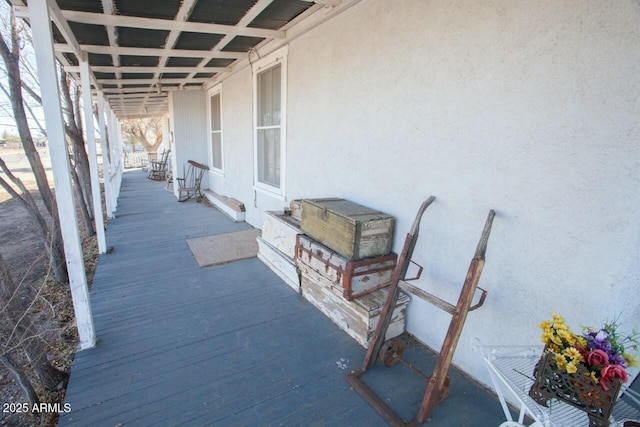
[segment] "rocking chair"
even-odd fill
[[[149,166],[149,171],[148,178],[154,180],[158,180],[160,181],[165,179],[167,170],[167,166],[170,153],[170,150],[165,150],[162,155],[160,161],[150,161]]]
[[[183,202],[189,199],[193,196],[202,197],[201,188],[201,183],[204,172],[209,170],[208,166],[189,159],[188,164],[189,164],[182,178],[175,178],[179,185],[178,192],[179,192],[178,199],[179,202]]]

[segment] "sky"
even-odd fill
[[[17,128],[14,120],[10,102],[6,94],[0,90],[0,136],[6,131],[12,134],[17,134]],[[5,41],[9,42],[8,30],[10,11],[10,7],[6,2],[0,1],[0,31]],[[32,70],[36,70],[34,54],[31,45],[25,41],[22,55],[30,65],[29,66]],[[23,91],[23,95],[36,115],[44,123],[43,119],[42,108],[38,105]],[[0,57],[0,82],[4,88],[8,91],[8,84],[6,70],[4,62]],[[33,137],[36,138],[41,136],[39,129],[33,122],[29,116]],[[28,71],[23,71],[22,76],[27,81],[31,80],[31,86],[35,88],[38,87],[30,76]]]
[[[4,93],[0,93],[0,104],[2,108],[0,110],[0,135],[4,134],[5,131],[11,134],[17,135],[18,133],[17,127],[13,117],[10,102]],[[37,126],[33,125],[32,120],[30,120],[30,127],[32,132],[32,136],[35,138],[42,136],[40,130]],[[33,106],[35,115],[40,117],[41,122],[44,127],[44,121],[41,107],[37,106]],[[6,76],[3,75],[0,80],[5,88],[7,87]]]
[[[17,135],[18,133],[17,128],[15,122],[10,114],[5,111],[5,107],[10,109],[10,105],[9,105],[5,95],[2,93],[2,104],[3,108],[0,112],[0,135],[2,135],[6,132]],[[2,84],[5,85],[4,81]]]
[[[5,93],[0,91],[0,136],[6,130],[12,133],[17,133],[13,116],[9,114],[11,108]],[[9,14],[7,2],[0,2],[0,15],[3,19],[0,19],[0,30],[5,40],[6,40],[6,29],[7,17]],[[6,88],[8,88],[4,63],[3,60],[0,64],[0,83]]]

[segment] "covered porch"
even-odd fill
[[[119,201],[118,217],[110,221],[107,236],[114,252],[101,255],[90,293],[98,341],[96,347],[77,353],[65,399],[72,411],[61,415],[59,426],[114,425],[252,425],[381,426],[387,423],[345,382],[345,376],[363,362],[365,350],[255,258],[215,267],[199,268],[186,243],[185,239],[249,229],[248,223],[234,223],[217,210],[194,201],[179,204],[160,182],[147,180],[141,170],[124,173]],[[437,408],[429,426],[470,425],[497,426],[505,419],[495,396],[460,372],[452,370],[450,396]],[[415,418],[426,381],[401,366],[386,368],[379,363],[364,379],[406,420]],[[436,358],[418,343],[412,342],[404,355],[408,361],[429,374]]]
[[[506,345],[539,342],[538,323],[552,312],[564,314],[572,325],[595,324],[618,312],[627,327],[636,328],[640,310],[638,294],[639,176],[638,129],[640,9],[632,0],[610,3],[422,2],[415,0],[394,8],[382,0],[249,0],[222,9],[205,0],[166,0],[150,11],[145,1],[128,1],[12,0],[17,14],[28,19],[33,28],[43,92],[61,218],[74,211],[55,78],[55,59],[82,82],[86,117],[93,117],[92,103],[98,101],[98,133],[87,120],[87,141],[93,163],[95,201],[100,199],[94,136],[100,132],[105,163],[105,206],[109,218],[108,243],[115,252],[102,256],[89,303],[75,225],[71,219],[62,223],[81,344],[67,398],[74,411],[62,417],[62,425],[100,423],[372,425],[384,422],[344,383],[344,375],[361,362],[364,351],[254,259],[214,268],[198,269],[183,241],[187,238],[263,226],[264,215],[300,198],[340,196],[388,213],[397,219],[393,250],[398,253],[417,202],[432,194],[438,199],[414,258],[427,269],[418,286],[450,300],[456,297],[474,241],[488,209],[498,212],[482,286],[490,293],[486,304],[466,326],[453,362],[481,384],[491,381],[482,360],[466,345],[473,337]],[[164,116],[172,170],[178,174],[189,159],[210,166],[203,188],[246,204],[246,224],[233,224],[213,210],[191,202],[180,206],[160,184],[145,181],[142,175],[127,174],[118,198],[122,173],[120,119],[153,115]],[[497,425],[502,418],[497,403],[479,388],[459,389],[462,380],[452,382],[450,396],[434,415],[433,425]],[[450,321],[448,312],[433,313],[427,303],[415,297],[408,308],[407,331],[437,349]],[[373,387],[405,418],[414,416],[424,384],[411,376],[394,375]],[[101,254],[107,250],[102,224],[97,224]],[[428,364],[422,349],[405,357]]]

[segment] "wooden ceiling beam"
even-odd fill
[[[249,24],[274,1],[272,0],[259,0],[241,19],[236,26],[246,27]],[[233,40],[234,36],[228,34],[223,37],[211,51],[213,54],[217,54]],[[206,63],[204,59],[198,65],[197,69],[193,71],[190,77],[194,77],[198,72],[204,72],[203,69],[206,69]]]
[[[165,66],[161,67],[147,67],[127,66],[123,67],[107,66],[92,66],[91,68],[94,72],[111,73],[188,73],[186,74],[193,73],[196,68],[192,67],[169,67]],[[197,73],[208,73],[206,72],[214,73],[224,71],[225,67],[205,67],[201,69],[199,67]],[[71,72],[79,72],[79,66],[66,66],[64,71]]]
[[[100,84],[114,84],[121,83],[124,85],[137,85],[141,84],[146,85],[154,85],[158,83],[161,85],[176,84],[189,83],[200,84],[208,82],[211,79],[207,78],[194,78],[190,79],[184,78],[177,78],[161,79],[159,80],[151,78],[149,79],[99,79],[98,82]]]
[[[105,26],[110,46],[118,46],[116,28],[110,25]],[[104,13],[108,15],[112,15],[116,12],[113,4],[113,0],[101,0],[102,5]],[[112,59],[112,62],[117,68],[120,64],[120,59],[118,54],[112,53],[111,55]],[[117,73],[116,77],[119,78],[122,76]]]
[[[112,92],[105,95],[107,99],[118,97],[125,98],[140,98],[146,96],[148,93],[150,96],[150,98],[157,97],[161,99],[165,99],[167,95],[167,91],[158,94],[154,91],[152,92],[136,93],[116,92]],[[113,89],[116,90],[118,89]]]
[[[165,48],[162,55],[159,59],[159,65],[163,66],[167,64],[171,51],[175,46],[181,32],[177,30],[172,30],[169,35],[165,44]],[[183,22],[187,20],[197,0],[185,0],[181,5],[179,10],[175,17],[175,21]],[[159,72],[154,75],[154,78],[159,79],[161,74]]]
[[[56,0],[47,0],[47,5],[51,15],[52,20],[67,42],[72,48],[72,50],[78,59],[83,60],[83,55],[82,50],[79,43],[65,18],[64,19],[63,13],[55,1]]]
[[[157,95],[162,94],[166,95],[171,88],[168,87],[162,88],[159,94],[156,87],[150,87],[132,88],[103,88],[102,91],[105,96],[116,94],[136,94],[140,96],[145,93],[153,93]]]
[[[136,56],[148,56],[161,57],[165,49],[159,48],[145,48],[123,47],[114,46],[86,45],[80,45],[82,51],[99,54],[112,54]],[[171,57],[194,57],[206,59],[218,58],[225,59],[240,59],[248,57],[246,52],[214,52],[202,50],[193,50],[173,49],[169,52]],[[54,46],[56,50],[65,53],[73,53],[73,50],[66,44],[56,43]]]
[[[237,25],[239,27],[245,27],[249,24],[265,9],[274,1],[272,0],[259,0],[240,20]],[[232,34],[227,34],[216,46],[213,50],[215,51],[219,51],[225,47],[233,38]]]
[[[147,110],[157,111],[162,110],[167,108],[167,105],[151,105],[147,106],[142,104],[116,104],[116,106],[114,109],[121,111],[137,111],[145,108],[145,106]]]
[[[197,33],[216,34],[228,34],[236,36],[261,37],[272,39],[280,39],[286,36],[284,31],[228,25],[195,22],[150,18],[135,17],[119,15],[109,15],[96,13],[66,10],[61,13],[67,20],[80,23],[98,25],[108,25],[116,27],[124,27],[171,31],[184,31]]]

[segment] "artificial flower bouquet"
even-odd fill
[[[630,353],[626,351],[628,347],[638,350],[639,339],[640,335],[634,330],[632,334],[623,336],[618,332],[619,324],[617,320],[606,323],[601,329],[585,328],[582,335],[577,335],[572,332],[560,315],[552,314],[552,320],[544,320],[539,327],[543,330],[542,340],[546,347],[546,351],[552,353],[558,370],[573,374],[578,372],[578,366],[583,365],[588,369],[586,373],[595,384],[600,384],[603,390],[608,391],[615,378],[624,383],[628,380],[627,367],[638,367],[638,360]]]
[[[531,397],[539,403],[546,406],[549,399],[555,398],[570,404],[586,412],[589,416],[590,426],[609,426],[608,420],[615,403],[621,384],[628,380],[627,368],[638,366],[638,361],[627,349],[633,349],[637,352],[640,341],[640,335],[634,330],[630,335],[623,335],[618,331],[619,323],[617,319],[607,323],[600,329],[584,328],[583,333],[579,335],[572,332],[560,315],[553,314],[552,319],[543,321],[540,325],[545,350],[534,371],[535,381],[529,393]]]

